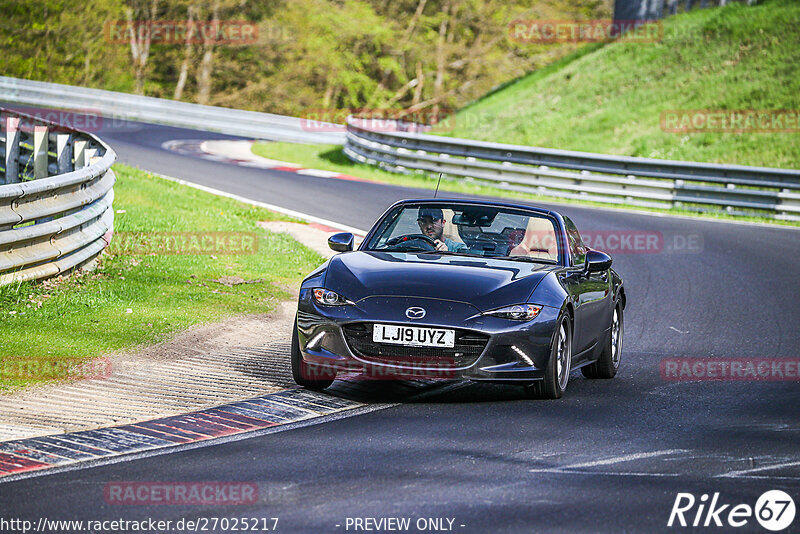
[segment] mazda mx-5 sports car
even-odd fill
[[[589,378],[613,378],[619,368],[623,342],[623,313],[626,301],[622,280],[611,267],[612,259],[605,253],[587,248],[572,220],[553,211],[499,202],[433,199],[401,201],[388,208],[354,251],[354,235],[341,232],[330,237],[329,246],[338,253],[302,281],[291,351],[292,372],[296,383],[311,389],[326,389],[340,373],[361,373],[372,379],[428,377],[460,378],[520,385],[534,398],[559,398],[564,394],[571,370],[579,368]]]

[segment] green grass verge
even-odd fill
[[[436,132],[444,135],[524,145],[644,157],[800,169],[800,134],[795,133],[668,133],[661,129],[662,112],[673,110],[787,110],[800,111],[800,30],[800,4],[794,0],[772,0],[753,6],[733,3],[721,8],[700,9],[663,19],[663,40],[653,43],[619,42],[600,47],[593,44],[547,68],[534,72],[462,109]]]
[[[279,142],[263,142],[253,144],[253,153],[263,157],[299,165],[306,168],[333,171],[372,181],[415,188],[427,189],[433,192],[436,185],[436,179],[420,173],[406,174],[392,173],[370,165],[355,163],[348,159],[339,145],[278,143]],[[486,182],[475,180],[443,180],[439,192],[446,191],[485,196],[525,200],[550,204],[593,206],[614,209],[645,211],[695,217],[766,223],[785,226],[800,226],[800,222],[780,221],[765,217],[749,216],[733,216],[723,211],[700,213],[683,209],[658,209],[624,205],[611,205],[597,202],[558,198],[506,190],[491,186]]]
[[[86,273],[77,273],[62,280],[15,284],[0,289],[0,390],[70,375],[64,364],[76,364],[109,352],[164,340],[176,332],[195,324],[214,321],[232,315],[270,312],[280,300],[290,297],[287,288],[296,286],[302,277],[322,262],[323,258],[285,235],[270,233],[257,226],[257,221],[290,219],[272,212],[177,184],[123,165],[114,165],[118,180],[115,186],[115,231],[120,237],[125,232],[249,232],[257,235],[257,246],[253,254],[142,255],[126,252],[112,242],[111,253],[103,254],[98,270]],[[228,286],[212,281],[228,275],[260,282]]]

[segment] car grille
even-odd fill
[[[413,347],[376,343],[372,341],[373,323],[354,323],[343,326],[344,336],[351,350],[359,357],[372,362],[403,366],[449,368],[457,368],[469,366],[476,361],[483,351],[490,336],[475,333],[470,331],[455,329],[455,342],[453,348],[422,347]]]

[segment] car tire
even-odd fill
[[[299,346],[299,341],[297,331],[297,321],[295,318],[292,334],[290,358],[293,378],[297,384],[311,390],[320,391],[330,386],[336,378],[336,371],[325,369],[316,369],[309,367],[302,357]],[[313,376],[315,378],[308,378]],[[320,378],[315,377],[320,376]]]
[[[623,341],[624,328],[622,307],[620,303],[616,303],[613,313],[608,338],[599,359],[595,362],[582,368],[581,371],[586,378],[595,379],[609,379],[614,377],[618,370],[621,360]]]
[[[568,313],[563,313],[558,320],[551,347],[551,353],[543,379],[524,387],[528,398],[543,399],[557,399],[562,397],[568,383],[572,359],[572,325]]]

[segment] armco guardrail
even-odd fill
[[[95,136],[0,108],[0,127],[3,136],[0,145],[0,286],[15,282],[49,277],[86,265],[95,259],[109,243],[113,225],[113,186],[116,178],[110,167],[116,158],[115,151]]]
[[[489,181],[494,187],[552,197],[587,200],[605,203],[661,208],[680,208],[695,211],[716,211],[723,209],[733,215],[755,215],[787,220],[800,220],[800,171],[733,165],[722,165],[607,155],[494,143],[415,133],[403,132],[404,127],[385,127],[387,121],[381,121],[381,131],[365,126],[365,121],[350,117],[347,122],[347,138],[344,151],[351,160],[380,166],[394,172],[422,172]]]
[[[272,114],[202,105],[137,95],[6,77],[0,76],[0,102],[5,102],[89,112],[105,117],[175,126],[253,138],[305,143],[320,143],[343,144],[345,137],[341,132],[312,132],[305,128],[303,119]]]

